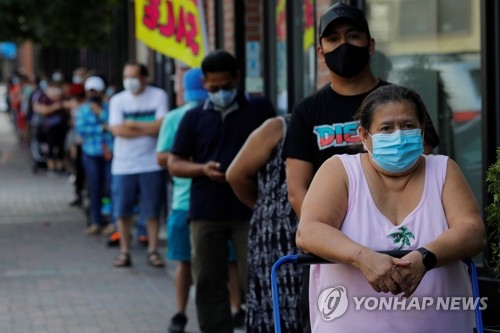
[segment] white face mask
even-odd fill
[[[58,72],[56,72],[52,74],[52,81],[57,82],[62,82],[64,78],[63,77],[62,73]]]
[[[128,91],[133,94],[136,94],[140,91],[141,87],[141,83],[139,79],[137,78],[125,78],[124,80],[123,78],[123,83],[124,89]]]
[[[83,78],[80,76],[76,75],[72,77],[72,82],[75,84],[79,84],[83,83]]]

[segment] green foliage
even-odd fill
[[[116,19],[113,14],[120,0],[0,0],[0,22],[2,22],[2,29],[0,29],[0,41],[10,41],[19,42],[30,40],[43,46],[48,46],[62,48],[87,47],[100,47],[105,45],[109,42],[110,32]]]
[[[488,167],[486,178],[486,182],[488,185],[487,191],[492,195],[493,202],[486,207],[485,211],[487,218],[487,223],[491,229],[489,235],[490,239],[491,259],[491,264],[494,272],[497,277],[500,277],[500,251],[498,242],[500,234],[500,167],[500,146],[496,152],[496,162]]]

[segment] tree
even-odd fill
[[[0,40],[19,42],[30,40],[43,46],[49,46],[61,48],[94,47],[101,47],[108,44],[110,32],[116,19],[114,19],[114,11],[120,0],[88,0],[84,1],[78,0],[0,0],[0,22],[2,22],[2,29],[0,29]]]

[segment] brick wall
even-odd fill
[[[223,0],[223,17],[224,23],[223,21],[224,31],[224,48],[225,50],[234,54],[235,50],[234,37],[235,39],[234,23],[233,25],[234,19],[234,11],[233,0]],[[242,0],[235,0],[240,1]]]
[[[246,18],[245,27],[246,25],[246,39],[249,41],[261,41],[262,35],[262,24],[263,24],[261,8],[261,4],[263,0],[247,0],[245,4]]]
[[[211,50],[215,49],[215,0],[205,0],[204,3],[205,12],[207,29],[207,36],[208,40],[209,50]]]

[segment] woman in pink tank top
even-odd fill
[[[324,163],[315,176],[304,200],[297,235],[297,246],[303,250],[339,264],[331,265],[312,265],[310,276],[310,305],[312,332],[426,332],[471,332],[475,325],[474,308],[486,305],[482,299],[473,299],[466,267],[460,260],[479,254],[485,245],[485,231],[477,203],[457,164],[446,156],[434,155],[423,155],[423,137],[426,109],[418,94],[408,88],[392,85],[378,88],[366,97],[359,110],[359,135],[367,153],[335,156]],[[411,250],[407,255],[400,259],[376,252],[390,250]]]

